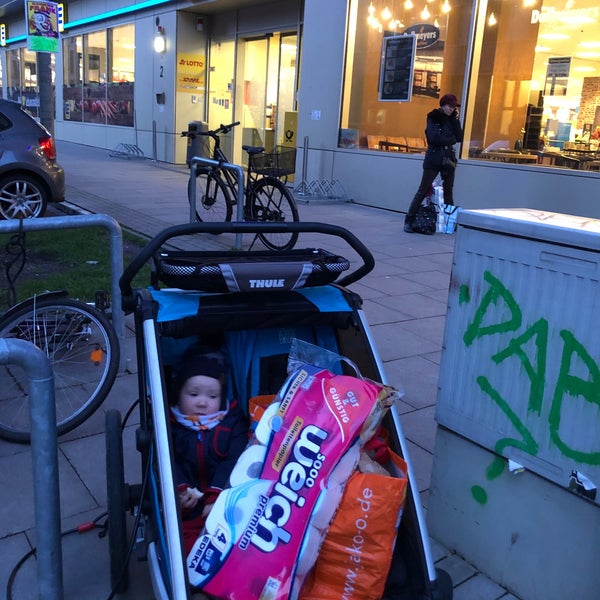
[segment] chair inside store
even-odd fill
[[[386,136],[380,135],[367,135],[367,145],[368,149],[378,150],[382,149],[381,148],[380,144],[387,141]]]

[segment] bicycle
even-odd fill
[[[287,221],[299,222],[299,218],[297,206],[294,197],[283,182],[278,178],[293,173],[295,165],[295,148],[277,147],[273,152],[265,153],[264,148],[244,145],[243,149],[248,155],[248,166],[244,188],[244,221],[281,223]],[[238,182],[233,173],[218,166],[211,167],[201,166],[197,169],[196,182],[196,219],[200,222],[231,222],[233,214],[233,208],[237,203]],[[269,250],[287,250],[293,248],[298,238],[298,232],[271,233],[261,232],[256,235]],[[225,134],[240,123],[235,122],[210,131],[193,133],[209,137],[214,141],[213,151],[206,153],[220,163],[229,162],[220,146],[220,134]],[[188,198],[191,202],[192,177],[191,175],[188,185]]]
[[[57,424],[57,433],[61,435],[70,431],[81,424],[95,412],[107,396],[116,378],[120,357],[119,343],[115,330],[105,313],[91,305],[67,297],[67,292],[49,292],[16,304],[0,317],[0,338],[19,339],[31,342],[46,354],[51,363],[54,375]],[[28,381],[24,371],[16,365],[0,365],[0,438],[17,443],[28,443],[30,439]]]

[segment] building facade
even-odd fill
[[[425,117],[444,93],[455,93],[461,100],[461,117],[465,132],[455,186],[455,201],[465,208],[520,207],[600,217],[595,201],[600,177],[600,45],[595,34],[600,16],[597,0],[469,0],[293,0],[130,1],[81,0],[62,4],[64,25],[59,52],[50,55],[55,96],[55,138],[110,149],[125,143],[160,161],[183,164],[187,154],[187,138],[180,136],[193,122],[205,122],[211,128],[222,123],[241,122],[222,143],[233,162],[243,163],[242,144],[297,146],[296,186],[320,181],[337,182],[354,201],[392,210],[405,211],[419,182],[423,156]],[[7,42],[0,52],[3,96],[24,102],[34,114],[39,109],[38,63],[35,52],[28,50],[25,13],[3,14]],[[156,37],[165,47],[154,50]]]

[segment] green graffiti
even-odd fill
[[[522,320],[522,316],[520,308],[512,295],[503,284],[490,273],[486,270],[483,275],[485,280],[490,286],[488,290],[484,295],[480,304],[474,316],[473,322],[468,326],[463,337],[464,342],[466,346],[470,346],[474,340],[484,336],[515,331],[521,326]],[[491,305],[497,305],[500,300],[503,300],[510,312],[510,318],[501,322],[487,325],[483,325],[484,318],[488,310]]]
[[[569,331],[563,330],[559,333],[563,340],[563,349],[558,378],[549,415],[550,434],[552,440],[564,454],[578,462],[594,465],[600,465],[600,452],[582,452],[572,448],[563,441],[559,433],[562,411],[566,396],[579,397],[590,403],[600,407],[600,371],[598,366],[580,342]],[[575,358],[579,359],[587,369],[590,379],[586,380],[571,374],[572,363]]]
[[[546,375],[546,362],[548,339],[548,322],[544,319],[540,319],[519,336],[511,340],[506,348],[492,356],[492,360],[497,364],[512,356],[516,356],[521,363],[530,381],[530,389],[528,405],[528,410],[540,414],[542,406]],[[533,365],[523,348],[533,337],[535,341],[535,358]]]
[[[471,486],[471,493],[473,497],[479,504],[483,505],[487,503],[488,498],[487,493],[483,487],[477,485]]]
[[[489,272],[485,271],[482,277],[489,286],[463,335],[464,345],[468,347],[476,340],[486,336],[515,333],[490,358],[497,365],[511,358],[517,358],[530,383],[527,410],[528,421],[533,413],[541,418],[548,370],[549,322],[541,317],[521,334],[516,333],[522,326],[523,317],[521,308],[509,290]],[[587,409],[591,419],[600,414],[600,367],[570,331],[561,330],[562,352],[558,376],[548,417],[550,441],[567,457],[577,462],[600,466],[600,445],[595,453],[588,448],[577,448],[577,441],[572,439],[565,440],[561,434],[561,420],[566,419],[565,412],[574,413],[582,421],[582,412]],[[485,376],[479,376],[476,380],[480,388],[499,408],[512,424],[518,435],[499,439],[493,447],[496,455],[486,469],[486,480],[491,481],[501,476],[505,472],[507,461],[502,455],[506,448],[513,447],[532,456],[538,456],[539,445],[526,425]],[[488,503],[488,494],[481,485],[472,485],[471,492],[473,499],[481,505]],[[471,301],[468,285],[462,285],[459,292],[459,304]],[[587,369],[587,376],[578,375]],[[584,434],[583,439],[587,442],[589,436]],[[507,315],[494,318],[495,314]]]
[[[500,476],[504,471],[506,464],[506,460],[500,456],[496,456],[487,468],[486,471],[486,478],[490,481]],[[496,451],[498,451],[497,446],[496,447]]]
[[[538,445],[528,429],[515,412],[511,409],[509,405],[491,385],[488,379],[481,375],[477,380],[481,390],[485,393],[496,403],[512,424],[521,436],[522,440],[511,438],[503,438],[497,441],[495,445],[495,450],[498,454],[502,454],[503,450],[507,447],[514,447],[534,456],[538,453]]]

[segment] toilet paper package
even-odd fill
[[[191,584],[220,599],[235,600],[285,600],[296,597],[304,578],[314,563],[329,523],[339,503],[345,482],[358,462],[358,448],[371,432],[375,421],[379,421],[393,400],[395,389],[354,377],[334,374],[324,369],[304,364],[288,377],[273,404],[265,412],[248,447],[236,464],[230,482],[231,487],[221,493],[207,519],[205,528],[187,557],[187,574]]]

